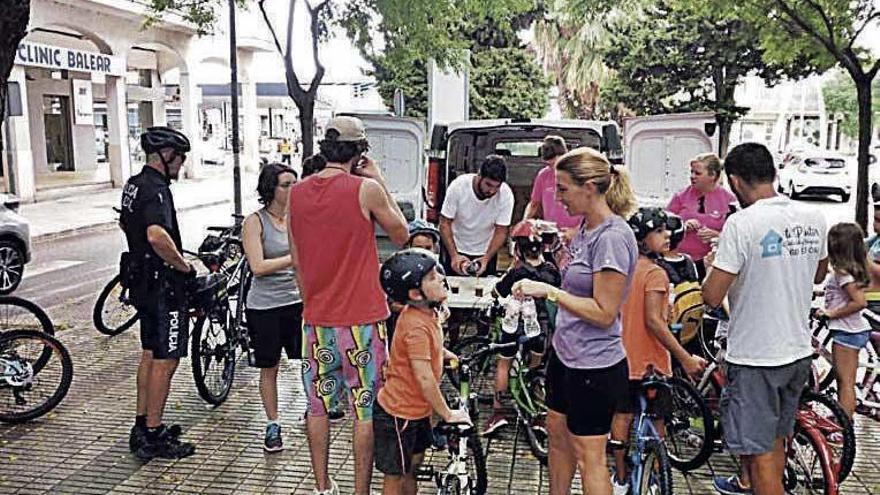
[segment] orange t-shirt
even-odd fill
[[[630,293],[622,308],[622,340],[626,352],[629,369],[630,380],[641,380],[647,370],[648,365],[652,364],[657,372],[671,376],[671,355],[647,326],[645,300],[648,292],[662,292],[662,306],[661,310],[664,320],[668,320],[669,307],[668,309],[669,280],[665,271],[648,258],[640,256],[636,266]]]
[[[393,416],[410,420],[422,419],[431,415],[432,407],[423,396],[421,388],[415,377],[411,363],[412,359],[429,361],[436,380],[440,381],[443,368],[443,336],[438,319],[433,315],[423,310],[407,306],[402,310],[396,325],[390,356],[385,374],[387,380],[378,395],[378,400],[383,409]]]

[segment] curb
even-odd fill
[[[55,232],[51,232],[32,237],[31,242],[34,246],[75,236],[108,231],[118,228],[118,222],[114,220],[112,221],[101,222],[63,230]],[[180,208],[176,211],[180,213],[191,211],[207,207],[215,206],[232,202],[232,199],[224,199]]]

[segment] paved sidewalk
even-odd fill
[[[117,222],[117,213],[111,208],[120,206],[121,188],[115,188],[47,201],[20,205],[19,213],[30,221],[32,242],[39,243],[82,233],[114,228]],[[232,172],[228,171],[218,175],[199,179],[190,179],[172,183],[171,188],[179,212],[225,203],[233,203],[233,187]],[[242,169],[242,189],[243,203],[255,196],[257,174]]]

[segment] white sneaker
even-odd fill
[[[611,480],[613,495],[627,495],[629,492],[629,483],[620,484],[617,480],[616,476],[613,473],[611,476]]]
[[[327,490],[321,491],[314,489],[313,492],[314,495],[339,495],[338,487],[335,481],[330,477],[330,486]]]

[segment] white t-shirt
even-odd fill
[[[502,183],[497,193],[490,198],[481,201],[477,198],[473,188],[473,181],[476,174],[465,174],[454,179],[447,189],[441,213],[445,217],[453,220],[452,225],[453,237],[458,253],[481,256],[487,252],[496,225],[503,226],[509,226],[512,218],[514,199],[512,191],[506,183]]]
[[[829,310],[839,309],[849,303],[851,299],[845,288],[845,286],[851,283],[856,283],[855,278],[851,275],[834,270],[828,277],[825,284],[825,307]],[[860,312],[856,312],[845,317],[830,320],[829,325],[829,329],[834,330],[838,330],[850,333],[858,333],[871,330],[871,325],[862,316]]]
[[[800,205],[781,195],[758,201],[751,206],[731,216],[725,224],[721,233],[714,267],[737,276],[728,293],[731,309],[727,356],[726,360],[734,364],[769,367],[789,364],[812,354],[811,338],[808,321],[814,278],[819,261],[827,257],[826,224],[824,217],[819,211]]]

